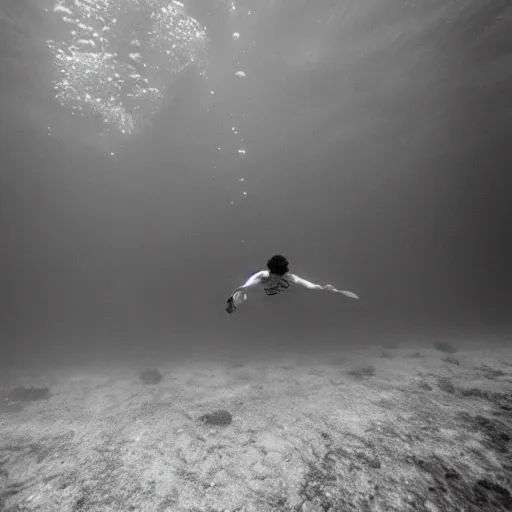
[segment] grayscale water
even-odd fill
[[[512,126],[512,7],[504,0],[317,0],[173,0],[1,0],[0,19],[0,511],[336,512],[341,511],[504,511],[512,509],[512,346],[511,342]],[[361,299],[297,288],[269,297],[257,290],[230,316],[225,312],[227,297],[275,254],[287,256],[291,272],[312,282],[355,292]]]

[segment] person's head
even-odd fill
[[[267,262],[267,267],[270,273],[275,275],[282,276],[289,272],[289,262],[284,256],[280,255],[273,255]]]

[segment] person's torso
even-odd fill
[[[281,292],[286,290],[290,287],[291,281],[287,273],[283,276],[274,275],[267,271],[266,271],[261,281],[261,285],[267,295],[276,295]]]

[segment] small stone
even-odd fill
[[[265,477],[269,475],[269,470],[260,462],[256,462],[252,467],[253,472],[254,472],[260,477]]]
[[[153,370],[147,370],[143,372],[140,373],[139,377],[141,381],[145,384],[149,385],[153,385],[157,384],[162,380],[162,376],[160,372],[156,369],[151,369]]]
[[[439,509],[437,508],[438,507],[428,500],[426,500],[424,504],[425,509],[429,511],[430,512],[438,512]]]
[[[446,377],[442,377],[438,379],[438,385],[439,389],[447,393],[454,394],[456,390],[454,385],[450,379]]]
[[[457,352],[457,349],[449,344],[450,343],[442,342],[435,342],[434,344],[433,342],[433,347],[437,350],[445,353],[452,354]]]
[[[319,505],[309,502],[307,502],[302,505],[302,511],[305,512],[323,512],[324,509],[322,507],[321,509]]]
[[[221,426],[226,426],[232,423],[232,415],[228,411],[224,410],[218,410],[202,415],[198,420],[208,425]]]
[[[247,447],[244,452],[244,458],[250,463],[254,463],[258,462],[261,458],[261,454],[260,453],[256,448],[252,447]]]
[[[375,376],[376,371],[374,366],[370,365],[362,367],[353,369],[352,369],[347,372],[347,374],[357,379],[361,379],[365,377],[370,377]]]
[[[252,479],[247,482],[248,487],[254,492],[258,492],[257,493],[266,491],[267,483],[259,479]]]
[[[50,392],[49,388],[45,387],[41,388],[34,388],[36,387],[26,388],[21,386],[15,388],[11,390],[8,396],[9,400],[17,402],[29,402],[34,401],[45,400],[50,398]]]

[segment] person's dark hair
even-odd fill
[[[267,262],[267,267],[270,273],[282,276],[289,272],[289,262],[284,256],[280,255],[273,255]]]

